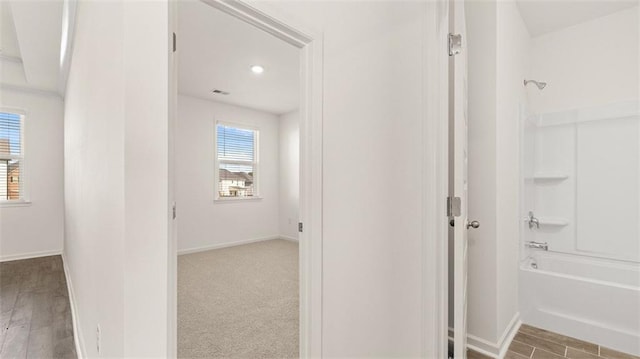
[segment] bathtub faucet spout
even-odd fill
[[[547,251],[548,251],[548,245],[546,242],[542,243],[543,242],[528,241],[530,242],[525,242],[526,247],[530,248],[541,249]]]

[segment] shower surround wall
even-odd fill
[[[525,144],[534,147],[534,158],[533,175],[525,178],[525,191],[532,195],[526,197],[523,212],[534,209],[541,228],[523,229],[523,239],[547,243],[550,251],[528,250],[522,264],[520,279],[520,306],[524,321],[530,324],[632,354],[640,355],[640,229],[640,114],[638,102],[634,101],[599,107],[532,116],[537,119],[535,128],[526,127]],[[526,141],[533,136],[535,141]]]
[[[551,251],[636,262],[640,261],[639,201],[640,131],[637,102],[625,102],[611,105],[539,115],[535,132],[535,142],[534,177],[526,179],[534,189],[533,202],[527,203],[540,222],[540,228],[533,231],[536,241],[548,243]]]
[[[640,351],[640,183],[639,40],[638,6],[532,39],[532,77],[549,83],[543,92],[533,88],[528,89],[530,112],[521,116],[523,126],[523,204],[520,215],[524,218],[531,209],[541,222],[540,229],[529,230],[523,222],[521,239],[549,243],[549,252],[525,249],[520,274],[520,309],[523,319],[527,323],[638,355]]]

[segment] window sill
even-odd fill
[[[244,197],[240,198],[220,198],[214,199],[214,203],[231,203],[244,202],[246,201],[251,202],[256,201],[260,201],[264,198],[260,197]]]
[[[0,201],[0,208],[7,207],[20,207],[29,206],[33,203],[31,201],[21,200],[10,200],[8,201]]]

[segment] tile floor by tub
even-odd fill
[[[598,345],[587,342],[523,324],[513,340],[505,359],[560,359],[564,358],[575,359],[640,359],[640,357],[618,352]],[[470,350],[468,354],[468,359],[488,359],[489,357]]]
[[[32,259],[11,261],[0,263],[0,358],[33,359],[50,358],[73,359],[77,358],[74,342],[72,321],[66,281],[63,269],[61,256],[51,256]]]

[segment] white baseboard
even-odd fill
[[[70,303],[71,312],[75,346],[78,359],[82,359],[85,358],[85,352],[84,348],[85,348],[83,336],[80,330],[80,323],[78,317],[78,311],[76,305],[75,293],[73,287],[69,270],[64,252],[62,252],[63,268],[66,280],[68,291],[68,295]]]
[[[512,319],[510,323],[506,329],[501,337],[500,342],[500,347],[499,358],[504,358],[514,338],[518,332],[522,324],[522,321],[520,317],[520,313],[518,311]]]
[[[513,339],[517,333],[522,323],[519,312],[516,312],[509,324],[505,329],[498,342],[499,343],[494,343],[470,334],[468,336],[467,346],[471,349],[485,355],[495,358],[500,359],[504,358]]]
[[[18,260],[29,259],[49,256],[58,255],[62,255],[62,250],[54,250],[50,251],[43,251],[26,253],[10,255],[4,255],[0,256],[0,262],[4,262]]]
[[[284,235],[280,235],[279,238],[285,240],[295,242],[299,242],[298,238],[296,237],[292,237]]]
[[[278,235],[273,235],[265,237],[251,239],[229,242],[222,243],[199,247],[178,250],[178,255],[181,255],[194,253],[212,250],[230,247],[236,246],[258,242],[276,239],[285,239]]]

